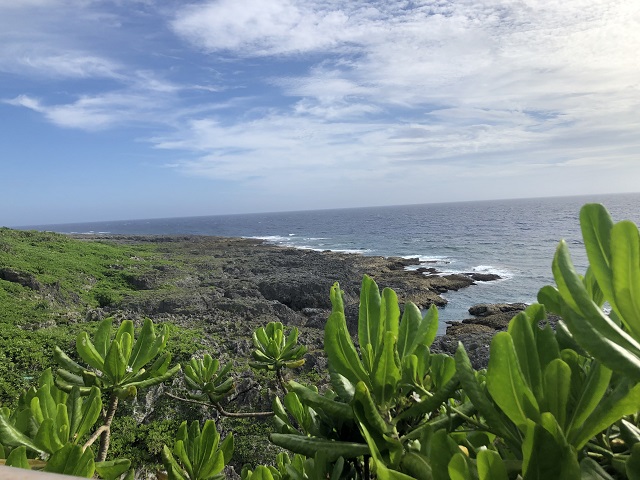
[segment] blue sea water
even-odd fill
[[[533,303],[541,286],[553,283],[550,264],[559,239],[567,240],[575,265],[580,273],[587,267],[578,218],[580,207],[587,202],[604,203],[615,221],[629,219],[640,225],[640,193],[626,194],[488,201],[273,213],[159,219],[56,225],[42,225],[32,228],[68,233],[157,234],[188,234],[258,238],[279,245],[322,250],[332,250],[367,255],[418,257],[424,266],[436,268],[444,273],[463,272],[499,273],[503,280],[483,283],[443,295],[450,303],[440,311],[441,328],[446,320],[460,320],[468,317],[467,308],[478,303],[518,302]]]

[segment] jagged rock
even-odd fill
[[[468,312],[477,318],[465,319],[459,322],[449,322],[445,335],[436,339],[431,350],[454,354],[459,341],[463,343],[473,365],[477,369],[486,368],[488,364],[490,342],[496,332],[506,330],[511,319],[527,307],[522,303],[512,304],[481,304],[470,307]]]
[[[487,273],[469,272],[471,273],[464,273],[471,278],[475,281],[483,281],[481,282],[493,281],[501,279],[502,277],[496,274]]]
[[[21,286],[26,287],[38,291],[42,290],[42,284],[31,274],[24,272],[17,271],[10,268],[0,268],[0,279],[14,283],[20,284]]]

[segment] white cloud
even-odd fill
[[[350,27],[349,13],[337,8],[331,8],[331,2],[322,3],[297,2],[293,0],[243,0],[221,0],[187,7],[177,15],[172,25],[175,31],[203,49],[211,51],[222,50],[229,50],[248,55],[265,55],[299,53],[314,51],[333,47],[355,33]],[[345,37],[345,31],[350,34]]]
[[[168,107],[165,101],[160,98],[151,99],[148,94],[118,93],[107,93],[93,96],[85,95],[70,103],[53,105],[44,104],[41,100],[24,95],[4,101],[8,104],[25,107],[40,113],[50,122],[62,128],[71,128],[92,131],[102,130],[113,127],[120,127],[138,123],[162,123],[171,120],[158,114],[165,111]]]

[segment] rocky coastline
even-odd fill
[[[314,353],[322,350],[323,328],[331,308],[328,291],[337,280],[344,291],[348,326],[354,334],[356,330],[360,282],[364,274],[372,276],[381,288],[389,287],[395,290],[401,304],[411,300],[423,310],[435,305],[442,308],[447,301],[439,295],[448,291],[471,287],[477,282],[492,281],[501,278],[474,273],[444,275],[433,268],[414,268],[420,261],[416,258],[384,257],[298,249],[277,246],[253,239],[200,236],[158,236],[80,235],[81,240],[135,244],[154,243],[168,259],[181,258],[172,265],[152,265],[129,277],[128,282],[138,290],[137,295],[123,298],[119,305],[89,312],[89,316],[97,318],[112,314],[128,318],[149,317],[157,321],[169,321],[187,326],[202,324],[212,340],[212,346],[223,356],[247,355],[251,347],[249,338],[252,330],[271,321],[279,321],[299,328],[302,340],[310,346],[308,365],[323,368],[323,360]],[[471,318],[449,323],[446,335],[438,338],[432,347],[436,351],[453,353],[459,340],[465,344],[475,368],[486,367],[490,340],[495,332],[506,328],[510,319],[526,306],[522,304],[474,306],[470,310]]]

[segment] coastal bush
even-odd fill
[[[168,353],[162,354],[167,342],[166,329],[163,325],[157,335],[152,320],[146,319],[136,339],[135,338],[133,321],[123,320],[112,339],[112,319],[108,318],[100,322],[92,342],[87,332],[79,332],[76,342],[77,353],[89,366],[82,366],[70,358],[58,347],[54,347],[54,357],[61,367],[57,372],[56,385],[64,391],[70,391],[74,388],[85,394],[97,386],[108,398],[108,403],[103,420],[104,431],[101,437],[98,460],[102,461],[106,460],[110,439],[110,426],[116,413],[119,400],[134,398],[139,388],[147,388],[162,383],[176,374],[181,368],[179,364],[169,368],[172,356]]]
[[[122,459],[108,462],[95,460],[95,456],[91,446],[101,432],[103,426],[96,430],[91,437],[87,437],[94,427],[100,415],[102,407],[101,393],[98,388],[92,387],[85,398],[81,396],[79,387],[73,387],[68,394],[55,386],[51,370],[47,369],[40,376],[37,390],[34,386],[21,396],[14,412],[4,407],[0,412],[0,449],[6,465],[29,469],[41,469],[46,472],[58,473],[91,478],[96,472],[101,478],[110,479],[119,478],[129,470],[130,460]],[[133,478],[133,469],[126,477]]]

